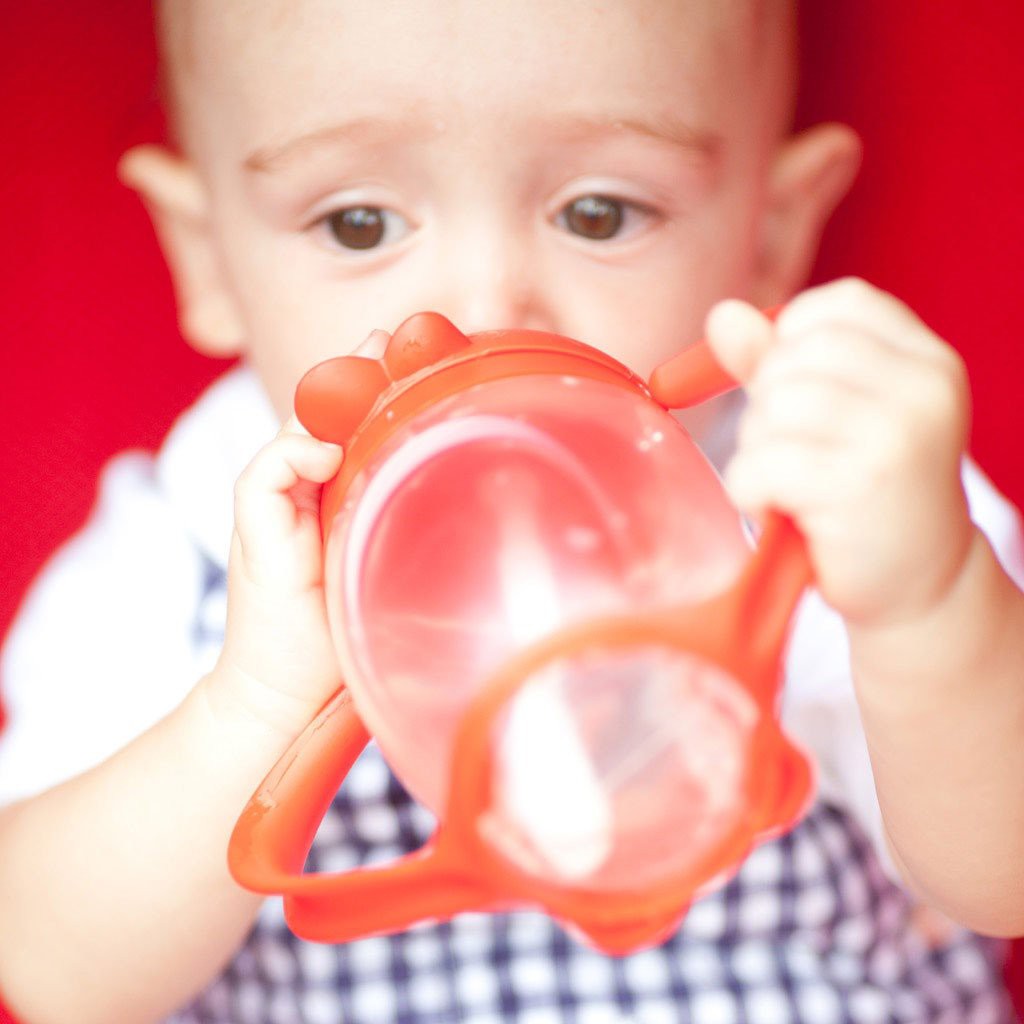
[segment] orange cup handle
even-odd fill
[[[318,828],[346,774],[369,741],[369,734],[356,712],[347,689],[342,687],[301,733],[254,793],[236,824],[229,841],[228,854],[230,872],[241,885],[255,892],[280,893],[301,887],[303,865]]]
[[[296,935],[309,940],[342,943],[370,935],[401,931],[426,920],[446,920],[463,911],[486,909],[497,902],[491,888],[476,881],[455,858],[448,855],[445,846],[436,834],[426,846],[387,865],[364,867],[337,874],[313,874],[302,877],[302,890],[284,895],[285,920]]]
[[[648,383],[652,398],[667,408],[688,408],[702,403],[729,391],[738,386],[738,382],[721,365],[706,341],[701,340],[655,368]],[[781,311],[781,305],[763,310],[764,315],[774,321]]]
[[[369,934],[404,929],[425,918],[446,919],[461,911],[491,902],[490,889],[480,884],[452,844],[445,844],[437,835],[422,848],[389,864],[336,873],[303,873],[304,864],[318,828],[343,781],[370,738],[353,705],[348,691],[343,688],[330,700],[294,742],[250,800],[236,824],[228,848],[229,868],[237,883],[254,892],[284,895],[285,918],[297,935],[315,941],[343,942]]]
[[[719,363],[707,342],[702,340],[659,366],[652,373],[649,384],[652,397],[666,408],[685,408],[697,405],[737,387],[738,383]]]
[[[759,664],[774,664],[781,655],[796,606],[805,589],[813,583],[813,572],[804,538],[791,518],[774,510],[769,510],[766,515],[759,545],[746,570],[740,589],[742,607],[740,611],[748,649]]]
[[[813,580],[813,573],[804,538],[790,518],[776,511],[768,510],[757,551],[735,589],[737,628],[745,638],[757,675],[761,674],[763,667],[774,665],[781,653],[791,615],[802,592]],[[737,387],[738,383],[720,364],[706,340],[702,340],[655,368],[649,384],[652,397],[667,408],[683,408],[699,404]],[[764,315],[774,321],[783,307],[774,307],[764,311]]]

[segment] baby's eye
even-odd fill
[[[332,211],[324,216],[321,223],[328,234],[331,243],[350,250],[370,250],[396,241],[407,233],[410,226],[406,220],[394,211],[380,207],[368,205],[355,205]]]
[[[559,216],[561,223],[572,233],[588,239],[603,240],[611,238],[618,234],[622,227],[625,211],[623,202],[606,196],[595,194],[582,196],[565,206]]]
[[[609,195],[595,192],[579,196],[561,208],[555,219],[557,226],[578,237],[593,241],[607,241],[613,239],[624,241],[658,220],[659,216],[656,210],[637,201],[615,198]]]

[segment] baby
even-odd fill
[[[827,219],[856,176],[859,142],[840,124],[788,133],[794,86],[794,12],[781,0],[486,0],[262,0],[165,0],[158,13],[177,150],[145,146],[126,154],[122,174],[149,206],[174,275],[185,336],[201,352],[245,358],[180,421],[154,465],[124,458],[108,472],[97,520],[58,559],[27,605],[3,664],[12,721],[0,749],[3,798],[26,797],[0,814],[0,992],[30,1022],[349,1022],[994,1021],[1011,1019],[999,986],[999,949],[961,930],[925,935],[899,878],[977,928],[1007,934],[1024,920],[1018,885],[1024,745],[1020,744],[1022,600],[971,515],[1006,552],[1017,542],[1014,516],[974,468],[960,469],[968,421],[967,383],[958,358],[898,301],[856,281],[799,294],[773,327],[756,309],[787,301],[802,288]],[[344,453],[303,433],[288,416],[297,379],[317,361],[356,349],[379,354],[388,327],[425,308],[444,313],[464,331],[517,326],[558,332],[600,347],[644,375],[705,333],[750,398],[736,432],[737,400],[711,402],[686,424],[721,466],[733,497],[744,509],[788,511],[806,535],[823,601],[809,599],[797,628],[786,681],[786,723],[821,762],[821,799],[794,833],[759,848],[727,887],[697,903],[677,934],[660,947],[614,961],[578,945],[540,914],[479,915],[335,948],[302,943],[286,933],[275,901],[263,909],[226,874],[227,836],[252,790],[340,682],[324,616],[316,499]],[[320,830],[309,867],[332,871],[420,846],[430,829],[372,748],[357,765]],[[49,776],[28,773],[43,744]],[[990,750],[1006,759],[1001,773],[987,768]]]

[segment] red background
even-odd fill
[[[177,336],[169,281],[141,206],[114,178],[115,161],[126,144],[154,132],[155,86],[150,4],[132,0],[52,0],[42,5],[0,0],[0,184],[4,239],[0,282],[4,392],[0,407],[0,565],[0,635],[5,630],[27,583],[50,551],[82,521],[93,499],[97,470],[112,453],[127,446],[154,447],[182,405],[223,367],[190,353]],[[1018,0],[905,0],[806,0],[802,122],[835,117],[855,126],[865,140],[866,158],[860,181],[830,228],[815,279],[857,272],[901,296],[964,354],[971,372],[976,403],[973,449],[984,468],[1019,505],[1024,503],[1024,463],[1018,451],[1024,330],[1024,199],[1023,7]]]

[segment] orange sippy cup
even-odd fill
[[[730,877],[754,844],[794,824],[811,795],[810,764],[779,731],[776,704],[787,625],[811,573],[802,540],[788,519],[769,514],[756,547],[715,472],[666,407],[690,406],[734,385],[701,343],[657,369],[649,386],[612,358],[576,341],[535,331],[494,331],[467,337],[438,314],[423,313],[399,326],[380,361],[351,356],[330,360],[311,370],[297,388],[296,411],[311,434],[346,446],[344,467],[324,489],[321,512],[329,618],[345,685],[321,711],[263,783],[237,822],[228,853],[233,876],[254,891],[284,894],[286,919],[300,937],[339,942],[473,910],[540,907],[601,950],[618,954],[660,941],[676,927],[695,896]],[[318,826],[351,765],[372,735],[401,782],[437,817],[437,829],[425,848],[387,865],[331,874],[301,873]]]

